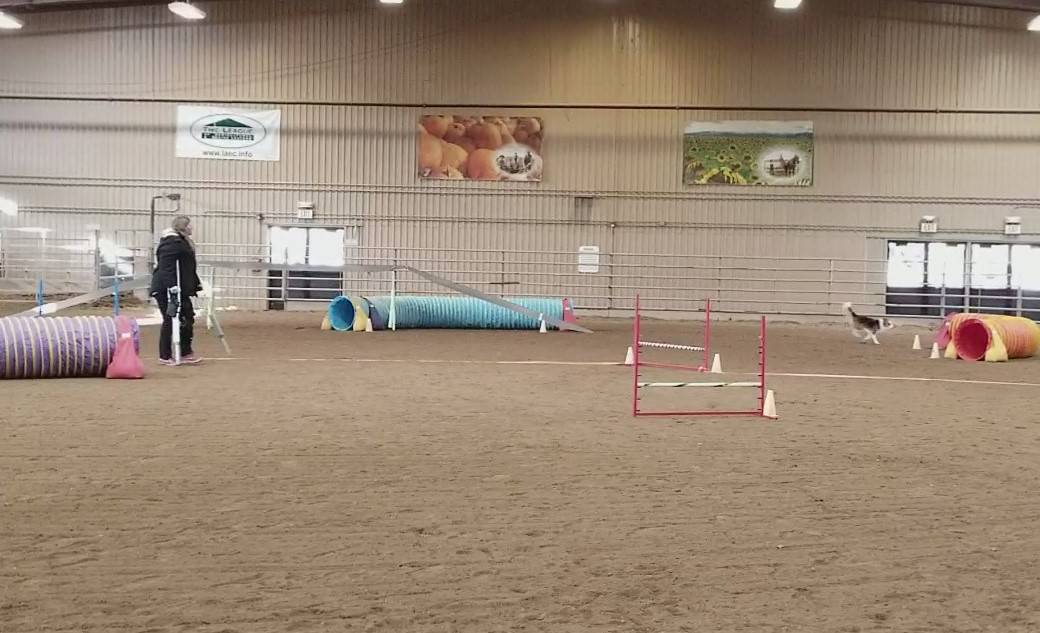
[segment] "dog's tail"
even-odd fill
[[[853,324],[856,317],[857,316],[852,307],[852,302],[845,302],[842,306],[842,310],[845,315],[847,322],[851,325]]]

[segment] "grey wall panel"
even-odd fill
[[[597,0],[508,2],[430,0],[390,9],[365,0],[230,1],[209,6],[210,19],[197,25],[180,22],[161,6],[33,15],[22,33],[0,36],[0,95],[252,100],[283,111],[282,161],[275,163],[187,160],[174,157],[175,103],[0,100],[0,195],[15,197],[26,211],[16,220],[0,217],[0,226],[41,226],[72,235],[148,229],[148,198],[166,191],[181,192],[205,242],[256,246],[265,239],[264,223],[292,221],[297,200],[314,201],[318,223],[360,225],[362,246],[380,253],[421,247],[420,257],[442,260],[454,249],[573,252],[580,244],[598,244],[606,252],[863,258],[870,237],[913,236],[921,215],[937,215],[944,235],[999,236],[1005,215],[1023,215],[1027,234],[1040,234],[1040,114],[881,112],[885,109],[1036,109],[1040,98],[1040,39],[1025,31],[1023,13],[889,0],[838,0],[812,3],[793,13],[778,12],[759,0],[604,3]],[[458,107],[452,113],[542,116],[547,127],[545,180],[540,184],[421,182],[416,175],[416,122],[420,114],[444,111],[422,103],[495,103],[508,112]],[[812,119],[816,127],[815,185],[810,188],[684,187],[681,182],[682,129],[689,120]],[[659,104],[774,108],[764,112],[733,110],[524,109],[521,104]],[[279,105],[278,101],[357,101],[373,105]],[[795,112],[782,109],[802,106],[865,110],[854,112]],[[527,260],[524,270],[556,271],[561,266]],[[589,278],[560,279],[576,289]],[[734,279],[745,290],[756,282]]]

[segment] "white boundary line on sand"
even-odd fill
[[[771,373],[768,375],[780,377],[834,379],[853,380],[877,380],[923,382],[935,382],[959,384],[970,384],[1004,386],[1040,387],[1040,383],[1033,383],[958,379],[940,378],[906,377],[875,376],[857,375],[784,373]]]
[[[623,363],[598,361],[546,361],[540,360],[518,361],[428,359],[385,359],[313,358],[291,358],[289,362],[324,362],[434,364],[482,365],[573,366],[624,366]],[[964,384],[1029,387],[1040,388],[1040,383],[1036,383],[917,377],[800,373],[777,373],[770,372],[769,376],[793,378],[807,378],[845,380],[897,381],[914,382],[933,382],[953,384]],[[737,375],[757,375],[751,373],[727,372]]]
[[[288,362],[335,362],[358,363],[395,363],[418,364],[448,364],[471,365],[520,365],[551,366],[616,366],[620,364],[614,362],[568,361],[510,361],[450,359],[348,359],[342,358],[338,359],[320,358],[291,358]]]

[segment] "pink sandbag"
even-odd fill
[[[137,352],[133,337],[133,322],[125,316],[119,316],[117,320],[117,337],[116,348],[111,362],[108,367],[106,378],[111,379],[140,379],[144,377],[145,373],[144,365]]]

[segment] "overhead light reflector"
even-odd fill
[[[1040,31],[1040,14],[1031,20],[1027,27],[1029,31]]]
[[[14,16],[0,11],[0,29],[13,30],[21,29],[23,26],[23,22]]]
[[[778,9],[789,10],[793,9],[797,9],[801,4],[802,0],[774,0],[774,7]]]
[[[182,18],[190,20],[201,20],[206,17],[206,13],[201,9],[189,2],[181,1],[169,2],[168,7],[170,11]]]

